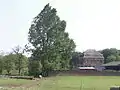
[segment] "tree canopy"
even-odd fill
[[[103,54],[105,63],[107,63],[113,61],[120,61],[120,54],[119,50],[118,50],[115,48],[112,48],[108,49],[104,49],[100,52]]]

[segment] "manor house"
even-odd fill
[[[84,53],[83,60],[83,62],[82,66],[94,66],[92,67],[96,66],[99,66],[103,64],[104,63],[104,59],[103,55],[99,52],[95,51],[97,50],[90,49],[88,51],[87,49]]]

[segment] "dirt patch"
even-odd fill
[[[34,79],[36,80],[32,80],[32,82],[28,83],[23,85],[23,84],[16,85],[12,84],[2,85],[1,87],[5,88],[9,89],[8,88],[12,89],[11,88],[13,89],[18,88],[23,88],[27,89],[38,85],[40,84],[40,79]]]
[[[34,82],[28,84],[22,85],[19,87],[29,88],[34,86],[39,85],[40,81],[40,79],[36,79],[38,80],[34,80]]]

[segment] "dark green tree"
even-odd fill
[[[33,75],[37,77],[40,73],[41,74],[42,71],[41,70],[42,66],[41,68],[41,64],[38,60],[34,60],[31,58],[29,58],[29,75]]]
[[[71,64],[73,68],[79,66],[79,63],[81,66],[83,62],[83,58],[84,54],[80,52],[73,52],[71,62]]]
[[[71,55],[75,48],[75,44],[73,40],[69,38],[69,34],[65,32],[66,24],[66,22],[65,21],[61,21],[59,17],[56,14],[56,9],[52,8],[51,8],[48,3],[41,12],[35,17],[29,30],[29,32],[28,39],[30,43],[31,43],[34,48],[33,50],[32,48],[32,58],[33,56],[34,60],[37,60],[41,63],[42,67],[42,72],[47,73],[47,75],[50,70],[61,69],[61,68],[64,69],[69,68],[69,62],[72,56]]]
[[[116,57],[117,56],[111,55],[107,57],[106,61],[109,62],[116,61]]]
[[[104,58],[104,63],[107,63],[108,62],[107,57],[111,55],[110,49],[105,49],[100,52],[103,54]]]
[[[120,55],[119,50],[118,50],[115,48],[111,48],[109,49],[105,49],[100,52],[103,54],[105,61],[104,59],[104,63],[107,63],[111,61],[119,61],[120,57],[119,58]]]

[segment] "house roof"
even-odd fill
[[[102,65],[103,66],[120,66],[120,61],[112,61],[114,62],[110,62]]]
[[[84,58],[100,58],[104,59],[103,55],[95,50],[93,49],[89,49],[85,51],[84,54]]]

